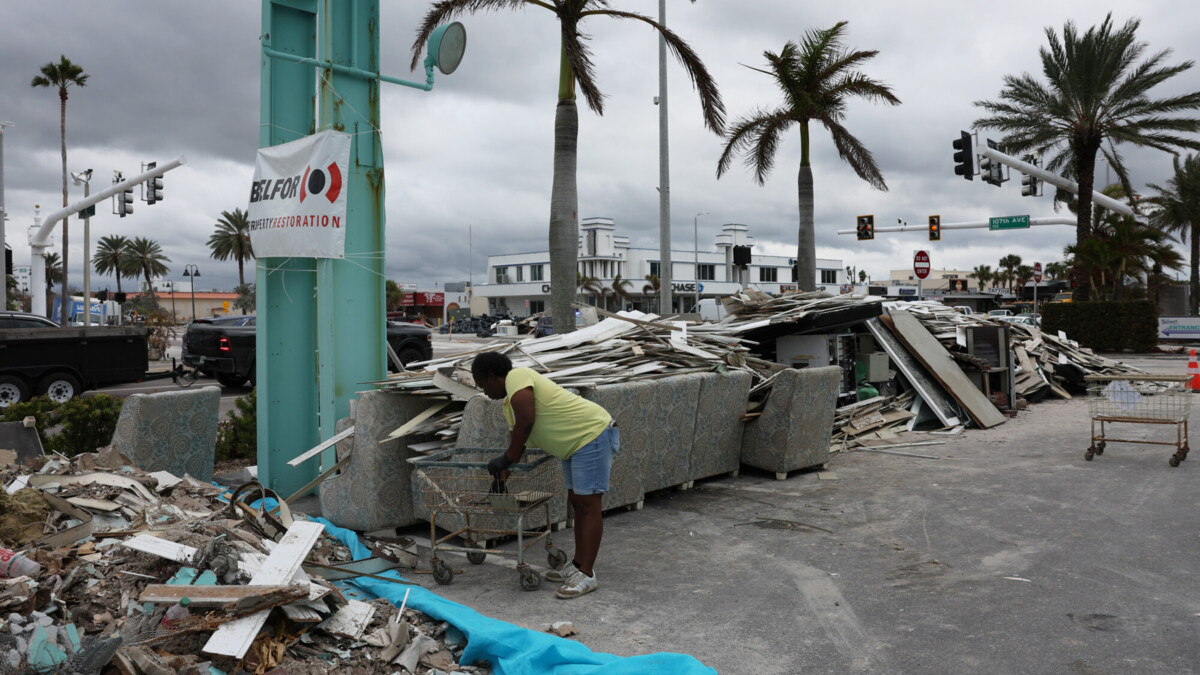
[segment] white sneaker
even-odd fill
[[[575,574],[561,587],[555,593],[556,597],[563,599],[570,599],[578,597],[591,592],[598,588],[598,581],[593,571],[593,576],[589,577],[581,571],[576,570]]]
[[[566,583],[579,569],[569,560],[561,566],[545,573],[543,578],[548,581],[558,583]]]

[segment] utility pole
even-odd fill
[[[6,214],[4,196],[4,164],[3,141],[5,128],[14,124],[12,122],[0,121],[0,256],[7,256],[5,239],[6,219]],[[4,276],[3,283],[0,283],[0,311],[7,310],[7,266],[5,262],[4,272],[0,276]]]
[[[84,224],[83,273],[84,321],[84,326],[89,327],[91,323],[90,298],[90,216],[94,206],[84,210]],[[90,195],[90,180],[92,176],[92,168],[85,171],[71,174],[76,185],[83,184],[85,201]]]
[[[694,270],[695,292],[695,304],[699,312],[698,306],[700,301],[700,278],[698,258],[698,220],[699,216],[708,214],[710,212],[701,212],[694,215]]]
[[[660,34],[658,51],[659,69],[659,95],[656,100],[659,107],[659,121],[660,185],[659,189],[660,207],[660,260],[659,269],[660,291],[660,314],[667,315],[673,312],[673,302],[671,244],[670,199],[667,82],[666,57],[666,39]],[[666,26],[666,0],[659,0],[659,24]]]

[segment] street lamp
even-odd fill
[[[700,278],[698,259],[698,217],[702,215],[706,215],[710,212],[701,212],[694,215],[694,266],[695,288],[695,304],[698,310],[700,299]]]
[[[175,294],[174,281],[170,280],[166,282],[170,290],[172,303],[172,324],[177,324],[177,315],[175,301]]]
[[[4,184],[3,141],[5,128],[14,124],[8,121],[0,121],[0,256],[6,256],[5,231],[5,225],[6,215],[4,197]],[[4,283],[0,283],[0,311],[7,309],[7,267],[5,263],[4,271],[0,276]]]
[[[190,278],[191,294],[191,302],[192,310],[191,321],[195,321],[196,315],[194,300],[195,288],[195,278],[200,276],[197,266],[193,264],[187,264],[183,273],[183,276]]]
[[[83,257],[84,261],[83,276],[84,318],[84,326],[89,327],[91,314],[90,307],[90,272],[91,268],[90,251],[90,210],[84,210],[84,244]],[[90,196],[90,181],[93,172],[91,168],[81,172],[72,172],[71,175],[76,186],[83,185],[86,199]]]

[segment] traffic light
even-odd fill
[[[962,176],[968,180],[973,180],[974,175],[972,154],[972,142],[970,134],[962,130],[960,139],[953,141],[953,146],[956,151],[953,156],[955,164],[955,174]]]
[[[1004,181],[1003,172],[1003,165],[999,162],[986,156],[980,156],[979,163],[981,178],[984,182],[1000,187]],[[988,147],[992,149],[998,149],[996,142],[989,139],[987,142]]]
[[[119,304],[123,304],[126,300],[126,292],[116,292],[113,296],[114,301]]]
[[[873,240],[874,236],[874,215],[864,215],[857,218],[857,236],[858,240]]]
[[[107,289],[97,292],[96,296],[98,300],[102,303],[106,302],[108,299],[108,293]]]
[[[1038,196],[1040,181],[1034,176],[1026,174],[1022,174],[1022,196]],[[1023,159],[1033,165],[1037,166],[1037,159],[1031,155],[1026,155]]]
[[[933,215],[928,217],[929,229],[929,241],[940,241],[940,216],[936,215]]]
[[[163,199],[163,180],[161,176],[157,176],[146,181],[146,201],[148,205],[152,205]],[[156,162],[151,162],[147,164],[146,169],[149,170],[156,167]]]
[[[118,203],[118,213],[122,218],[133,213],[134,209],[133,204],[134,200],[133,189],[128,189],[117,195]]]

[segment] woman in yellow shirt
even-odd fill
[[[504,400],[504,414],[510,429],[510,440],[506,452],[489,462],[489,472],[496,476],[521,459],[527,446],[538,448],[563,461],[564,478],[575,517],[575,555],[573,560],[544,575],[547,580],[564,583],[556,592],[558,598],[571,599],[593,591],[599,586],[593,569],[602,537],[602,498],[608,491],[613,456],[619,449],[619,432],[609,413],[602,406],[569,392],[530,368],[513,368],[508,356],[498,352],[486,352],[476,356],[472,364],[472,375],[477,385],[493,400]]]

